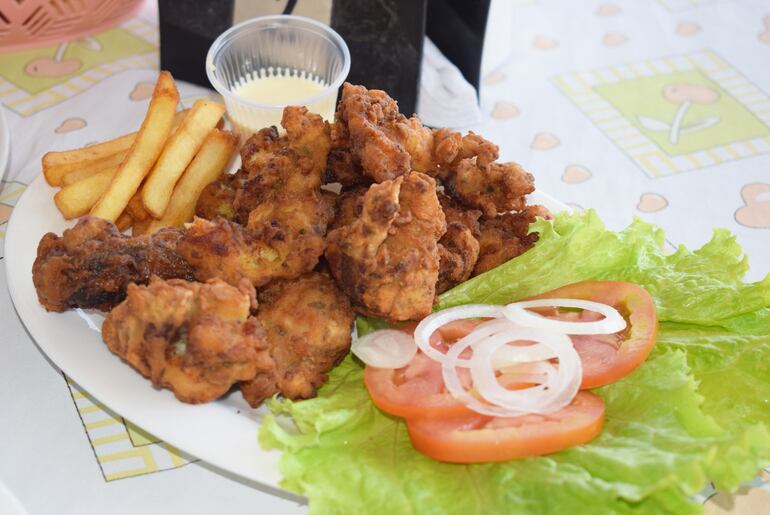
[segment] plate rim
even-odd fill
[[[4,181],[10,167],[10,151],[11,147],[10,143],[11,135],[5,112],[5,107],[0,103],[0,181]]]

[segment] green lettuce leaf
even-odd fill
[[[646,287],[654,297],[661,323],[658,344],[646,363],[627,378],[597,390],[606,402],[606,423],[602,434],[590,443],[548,456],[498,464],[452,465],[434,461],[412,450],[404,423],[377,410],[370,402],[362,380],[363,368],[351,356],[335,369],[316,399],[299,402],[272,400],[269,405],[275,416],[266,418],[259,436],[263,446],[284,450],[280,465],[285,488],[309,496],[311,513],[503,513],[518,512],[547,513],[567,511],[578,513],[690,513],[701,509],[688,498],[710,479],[720,488],[734,488],[740,481],[749,480],[770,455],[770,278],[752,285],[741,282],[748,265],[733,237],[725,231],[716,231],[711,241],[696,252],[680,248],[671,255],[664,252],[662,231],[638,220],[619,234],[607,230],[593,211],[583,215],[562,215],[554,221],[538,221],[533,226],[541,238],[532,250],[443,294],[438,308],[474,302],[504,303],[588,278],[633,281]],[[359,334],[380,327],[378,321],[358,319]],[[289,416],[299,430],[287,430],[280,420]]]
[[[636,219],[626,230],[616,233],[606,229],[594,211],[584,214],[565,214],[552,221],[539,220],[530,228],[540,234],[540,241],[532,250],[488,272],[459,285],[441,296],[439,309],[472,302],[501,303],[545,292],[566,284],[590,279],[621,280],[642,284],[655,299],[659,320],[684,322],[702,325],[719,325],[720,321],[755,312],[770,305],[770,275],[759,283],[746,284],[741,281],[748,268],[748,262],[732,235],[724,229],[716,230],[711,241],[693,253],[680,246],[674,254],[667,255],[663,249],[664,235],[660,229]]]
[[[403,420],[383,413],[372,405],[362,384],[363,368],[349,356],[333,373],[329,383],[312,401],[271,400],[270,407],[274,413],[290,416],[299,426],[299,434],[283,428],[276,417],[267,418],[261,430],[262,445],[285,450],[280,465],[286,488],[309,496],[311,513],[445,513],[482,514],[504,512],[554,513],[567,506],[578,512],[606,512],[631,513],[643,507],[653,511],[697,512],[697,507],[685,497],[701,489],[706,481],[705,463],[709,462],[708,451],[723,431],[697,408],[699,401],[682,352],[668,352],[649,362],[646,367],[615,387],[600,390],[607,404],[607,420],[602,434],[591,443],[550,456],[497,464],[455,465],[436,462],[412,449]]]

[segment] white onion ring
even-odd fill
[[[418,348],[429,357],[443,364],[445,360],[446,355],[433,347],[430,343],[430,338],[434,332],[444,325],[456,320],[473,318],[490,317],[499,318],[503,315],[500,306],[480,304],[472,304],[454,307],[434,313],[423,319],[417,326],[414,331],[414,340]]]
[[[492,367],[492,356],[498,348],[508,343],[511,339],[491,338],[475,349],[472,360],[471,373],[474,385],[481,396],[486,400],[498,406],[515,411],[543,414],[555,412],[569,404],[577,393],[582,379],[582,368],[579,356],[567,335],[529,328],[521,328],[515,335],[517,340],[537,341],[536,345],[542,345],[551,348],[559,359],[559,367],[555,374],[551,374],[547,381],[541,385],[520,390],[510,390],[500,385]],[[508,350],[519,350],[526,352],[527,347],[508,346]],[[544,366],[553,367],[552,365],[541,362]]]
[[[515,330],[519,327],[505,318],[498,312],[498,318],[494,318],[479,325],[472,331],[458,340],[454,345],[461,344],[475,348],[478,343],[497,334],[507,331]],[[500,369],[515,363],[537,361],[551,359],[555,357],[554,353],[547,348],[530,346],[527,354],[520,351],[513,353],[509,352],[507,347],[500,347],[493,358],[493,365],[495,369]],[[430,344],[430,337],[435,330],[432,323],[425,331],[426,336],[422,334],[418,335],[419,325],[415,331],[415,341],[420,349],[432,359],[441,363],[452,362],[452,360],[447,360],[446,354],[442,353]],[[459,357],[453,363],[456,367],[470,368],[471,360]],[[425,340],[419,338],[427,338],[427,352],[423,347]],[[456,320],[461,318],[452,318],[450,322]],[[486,314],[476,316],[490,316]]]
[[[546,329],[566,334],[582,335],[613,334],[626,328],[626,321],[617,310],[610,306],[596,302],[577,299],[555,298],[557,299],[541,299],[517,302],[502,306],[501,310],[505,317],[518,325],[531,328]],[[602,314],[605,318],[601,320],[589,322],[570,322],[546,318],[525,309],[538,307],[559,307],[578,308]]]
[[[493,370],[499,370],[511,366],[512,364],[538,362],[556,358],[556,353],[549,347],[539,344],[523,346],[505,345],[498,347],[492,356],[491,363]],[[515,330],[521,329],[512,323],[509,330],[497,334],[505,334],[509,336],[509,342],[521,340],[515,336]],[[474,353],[476,347],[474,345]]]
[[[539,414],[553,413],[570,404],[578,392],[582,378],[582,364],[568,334],[612,334],[624,329],[627,323],[617,310],[610,306],[591,301],[558,298],[516,302],[505,306],[478,304],[453,307],[433,314],[422,320],[415,329],[413,339],[404,333],[392,330],[378,331],[356,341],[351,350],[369,365],[386,368],[400,368],[409,362],[418,348],[426,355],[441,364],[442,375],[447,391],[470,409],[484,415],[500,417],[516,417],[532,413]],[[453,344],[446,353],[432,346],[430,340],[434,332],[450,322],[474,318],[493,318],[480,324]],[[562,307],[577,308],[598,313],[604,316],[602,320],[587,322],[570,322],[543,317],[526,309],[538,307]],[[514,382],[535,383],[532,387],[514,390],[503,387],[496,374],[496,370],[506,370],[506,379]],[[473,385],[481,399],[475,397],[462,386],[457,368],[469,368]],[[468,359],[459,356],[472,347],[472,357]],[[558,359],[558,367],[551,363],[551,359]]]
[[[470,346],[471,343],[458,341],[449,350],[446,355],[446,361],[442,361],[442,375],[447,391],[456,399],[464,404],[470,409],[481,414],[496,417],[513,417],[526,415],[526,412],[518,412],[509,410],[482,402],[471,395],[463,388],[460,382],[456,367],[450,363],[454,360],[458,360],[461,353]]]
[[[391,329],[384,329],[375,331],[353,341],[350,351],[367,365],[378,368],[400,368],[406,366],[412,359],[418,350],[411,335],[402,331]]]

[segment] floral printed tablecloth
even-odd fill
[[[471,128],[500,144],[502,158],[519,161],[535,174],[539,187],[577,209],[595,208],[611,227],[621,229],[636,215],[664,227],[669,245],[699,246],[709,238],[712,227],[725,226],[736,234],[751,263],[750,279],[758,280],[770,271],[770,5],[761,0],[536,1],[514,2],[510,47],[486,50],[499,53],[503,64],[484,74],[481,95],[483,122]],[[0,476],[31,513],[297,513],[306,508],[216,472],[147,433],[99,403],[46,361],[23,329],[8,296],[3,264],[0,260],[0,400],[4,408],[0,434]],[[117,28],[86,38],[42,49],[0,55],[0,98],[12,135],[11,163],[0,186],[0,241],[16,200],[40,172],[40,157],[48,150],[78,147],[132,130],[140,124],[158,68],[158,32],[155,5],[147,5],[137,16]],[[701,496],[707,513],[763,513],[770,504],[770,474],[763,472],[734,494],[715,494],[707,488]],[[180,83],[183,100],[211,93],[201,88]]]

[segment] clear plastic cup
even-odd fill
[[[210,83],[224,98],[229,118],[245,138],[265,126],[279,126],[283,108],[287,105],[301,105],[331,121],[334,114],[338,89],[346,78],[350,68],[350,53],[344,40],[331,28],[317,21],[300,16],[278,15],[254,18],[238,24],[221,34],[214,42],[209,50],[206,61],[206,70]]]

